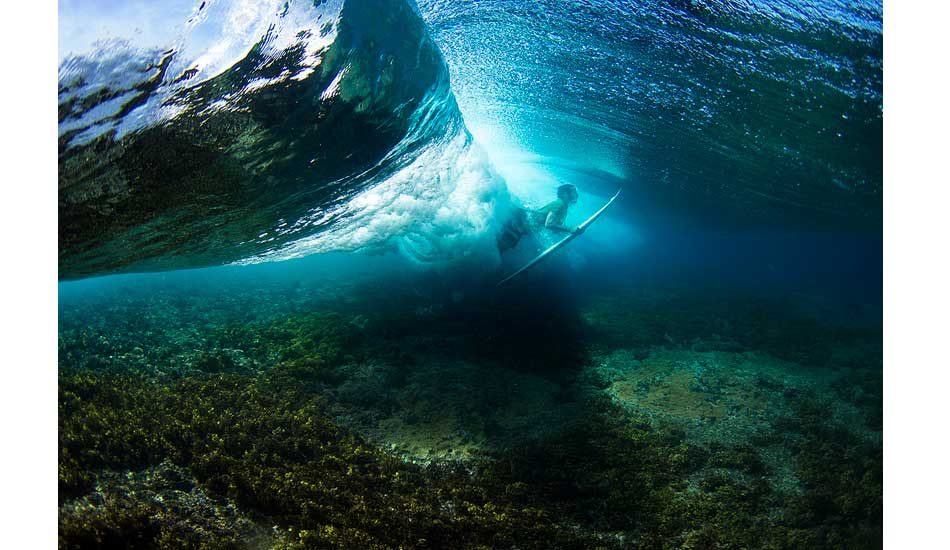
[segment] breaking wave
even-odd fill
[[[677,217],[702,228],[774,226],[794,230],[838,229],[879,234],[882,216],[882,6],[874,0],[644,1],[489,0],[474,2],[387,0],[258,1],[144,0],[90,2],[60,1],[59,128],[59,260],[60,278],[277,260],[330,251],[399,252],[422,263],[498,256],[492,246],[499,216],[514,199],[538,206],[565,180],[580,184],[583,210],[623,186],[625,200],[614,209],[614,217],[662,228],[662,216]]]
[[[99,3],[66,3],[61,6],[62,39],[59,72],[59,211],[60,277],[66,278],[120,271],[156,270],[282,259],[335,250],[399,250],[418,261],[438,261],[491,252],[494,211],[508,200],[507,190],[467,132],[450,88],[446,66],[415,7],[403,0],[351,1],[331,0],[324,2],[164,2],[159,12],[152,2],[123,3],[107,14]]]

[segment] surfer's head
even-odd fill
[[[558,187],[557,191],[557,195],[559,199],[563,200],[566,204],[571,204],[577,201],[578,197],[578,192],[576,188],[573,184],[565,184]]]

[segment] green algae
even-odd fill
[[[267,544],[285,548],[869,548],[880,545],[880,375],[865,333],[834,342],[836,358],[812,369],[749,349],[704,351],[694,341],[727,342],[735,320],[696,322],[720,335],[676,334],[642,348],[594,347],[587,352],[556,358],[572,367],[538,376],[530,365],[520,373],[475,344],[490,330],[477,315],[475,326],[439,325],[440,313],[426,313],[422,323],[343,310],[264,314],[240,323],[221,315],[199,332],[184,323],[174,329],[180,341],[150,336],[151,326],[100,321],[98,334],[65,323],[60,332],[60,535],[63,548],[120,540],[150,548],[188,547],[197,535],[208,548],[246,547],[238,524],[208,526],[194,501],[171,510],[149,499],[165,489],[112,491],[104,504],[93,500],[119,476],[134,477],[165,464],[181,470],[215,507],[233,506],[272,537]],[[465,453],[432,453],[420,461],[398,448],[411,440],[437,435],[437,422],[445,422],[446,443]],[[163,309],[152,321],[160,326],[180,307]],[[631,305],[620,302],[609,315],[623,317]],[[651,315],[663,317],[665,309],[653,307]]]
[[[91,487],[77,480],[94,479],[98,470],[152,465],[164,459],[188,468],[211,495],[231,500],[288,528],[288,544],[306,547],[366,547],[419,546],[424,539],[430,547],[443,547],[456,541],[494,547],[502,540],[538,540],[538,545],[578,539],[569,529],[549,520],[544,510],[522,505],[512,499],[496,499],[465,471],[438,472],[405,463],[376,449],[356,435],[334,425],[324,413],[323,398],[287,384],[284,378],[247,379],[226,374],[165,384],[151,382],[134,375],[91,375],[87,372],[64,372],[60,378],[61,498],[79,494]],[[140,531],[150,538],[162,537],[161,526],[141,522],[150,510],[127,506],[86,517],[79,511],[61,516],[62,545],[81,544],[87,536],[101,539]]]
[[[60,482],[62,498],[88,491],[98,471],[151,466],[166,459],[190,470],[209,495],[230,501],[286,529],[284,547],[385,548],[395,547],[658,548],[766,547],[779,541],[807,540],[812,547],[835,547],[834,540],[873,540],[876,512],[880,510],[880,464],[864,458],[839,431],[828,433],[809,408],[790,421],[805,437],[799,447],[799,470],[809,489],[797,497],[778,494],[760,477],[763,465],[752,447],[710,449],[684,442],[681,434],[630,421],[630,416],[603,398],[590,400],[587,413],[552,437],[499,452],[480,461],[474,471],[448,462],[425,467],[402,462],[327,418],[324,399],[280,377],[247,378],[228,374],[156,384],[136,375],[61,373]],[[114,537],[146,537],[158,548],[169,536],[147,507],[131,503],[93,514],[60,514],[63,546]],[[694,489],[683,480],[704,469],[735,470],[747,477],[708,473]],[[772,513],[785,509],[786,521],[777,524]],[[231,544],[225,532],[218,547]]]
[[[99,472],[96,486],[89,494],[65,504],[61,510],[60,543],[61,548],[116,547],[188,548],[201,549],[226,548],[259,548],[273,546],[276,537],[271,529],[257,524],[229,502],[211,498],[200,488],[187,470],[164,461],[159,465],[132,472]]]

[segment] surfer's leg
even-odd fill
[[[516,246],[521,239],[521,235],[506,226],[497,236],[497,245],[499,252],[505,252]]]
[[[496,238],[497,245],[500,252],[504,252],[513,248],[517,245],[528,230],[524,211],[520,209],[514,209],[512,215],[504,225]]]

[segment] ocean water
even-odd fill
[[[869,548],[882,546],[882,6],[867,1],[524,1],[336,0],[301,2],[177,1],[59,2],[59,541],[62,548]],[[564,223],[577,227],[619,189],[622,194],[584,234],[505,286],[501,281],[565,235],[533,224],[514,248],[500,252],[497,238],[520,212],[544,207],[566,182],[579,190]]]

